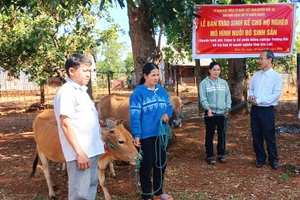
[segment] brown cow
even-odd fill
[[[124,120],[124,125],[126,129],[130,131],[129,112],[129,96],[121,95],[108,95],[103,98],[97,105],[97,109],[100,115],[100,119],[104,121],[109,118],[112,118]],[[171,120],[172,127],[181,127],[182,125],[180,115],[182,108],[183,104],[181,99],[180,98],[180,97],[175,96],[171,96],[170,100],[173,106],[173,112]]]
[[[55,197],[55,194],[52,185],[50,177],[48,159],[57,162],[63,163],[65,160],[59,139],[57,124],[55,117],[54,110],[53,109],[49,110],[46,110],[38,115],[35,119],[33,123],[34,138],[35,138],[37,150],[37,155],[33,164],[32,172],[31,176],[33,176],[36,170],[37,163],[39,157],[42,163],[44,173],[48,187],[49,193],[49,197],[51,198]],[[98,163],[98,178],[101,186],[103,190],[105,196],[105,200],[110,200],[111,197],[105,184],[105,176],[104,171],[108,163],[113,160],[120,160],[124,161],[129,162],[134,165],[136,164],[136,159],[140,159],[140,156],[137,151],[132,142],[132,137],[130,133],[126,130],[122,124],[119,124],[107,118],[106,122],[108,129],[107,133],[102,132],[102,136],[103,140],[107,143],[107,153],[100,155]]]

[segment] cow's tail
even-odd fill
[[[38,157],[39,159],[38,154],[37,152],[36,155],[36,156],[33,163],[32,170],[30,177],[33,177],[36,171],[37,166],[38,162]]]

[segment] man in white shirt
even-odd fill
[[[277,169],[279,167],[277,149],[275,133],[275,121],[274,106],[278,105],[278,100],[281,94],[282,90],[282,77],[273,68],[274,59],[275,59],[273,52],[270,50],[263,50],[260,55],[258,61],[261,70],[255,73],[254,74],[250,82],[249,91],[249,100],[252,100],[252,104],[250,116],[251,116],[251,127],[253,139],[253,145],[256,156],[256,167],[258,168],[262,167],[265,163],[267,156],[270,164],[273,169]],[[266,141],[267,147],[268,157],[264,148],[264,140]]]
[[[105,152],[104,145],[101,135],[101,131],[98,118],[98,113],[93,102],[87,93],[87,85],[90,79],[92,62],[86,57],[80,54],[75,53],[66,60],[65,67],[68,77],[65,84],[61,87],[55,96],[54,101],[54,106],[55,114],[58,126],[59,135],[62,148],[67,163],[68,183],[68,200],[82,199],[86,199],[90,200],[95,199],[96,195],[98,182],[97,177],[97,166],[99,155]]]

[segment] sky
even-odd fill
[[[300,21],[300,3],[297,3],[296,14],[296,19],[298,19]],[[300,22],[297,28],[296,31],[300,32]]]
[[[127,14],[127,7],[126,7],[122,9],[118,6],[119,7],[109,8],[109,11],[111,15],[114,19],[115,23],[119,24],[125,32],[125,33],[123,36],[120,32],[119,35],[120,37],[118,41],[119,42],[125,43],[129,51],[131,51],[131,42],[129,34],[129,22]],[[102,21],[98,24],[101,26],[101,29],[108,27],[108,25],[106,22]]]

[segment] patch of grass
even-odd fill
[[[288,163],[286,163],[281,166],[282,170],[280,174],[277,177],[278,180],[281,181],[287,181],[289,177],[295,177],[295,171],[297,167],[295,165]]]
[[[195,192],[187,191],[183,191],[185,192],[180,192],[173,194],[172,195],[173,198],[177,200],[197,200],[195,199],[199,200],[210,199],[210,196],[205,193],[201,192]]]
[[[225,155],[229,156],[235,154],[235,151],[233,150],[229,150],[225,152]]]
[[[47,200],[48,198],[49,197],[40,196],[36,196],[38,197],[33,197],[32,200]]]
[[[281,168],[282,168],[282,172],[285,173],[290,177],[295,177],[295,170],[298,168],[294,165],[289,163],[284,163],[286,164],[283,164]]]
[[[287,181],[289,177],[287,173],[282,173],[278,175],[277,178],[279,181]]]
[[[127,200],[140,199],[140,195],[134,191],[125,195],[119,196],[113,195],[111,194],[112,199],[115,200]],[[103,194],[99,195],[101,194],[97,193],[96,200],[105,200],[105,199]]]

